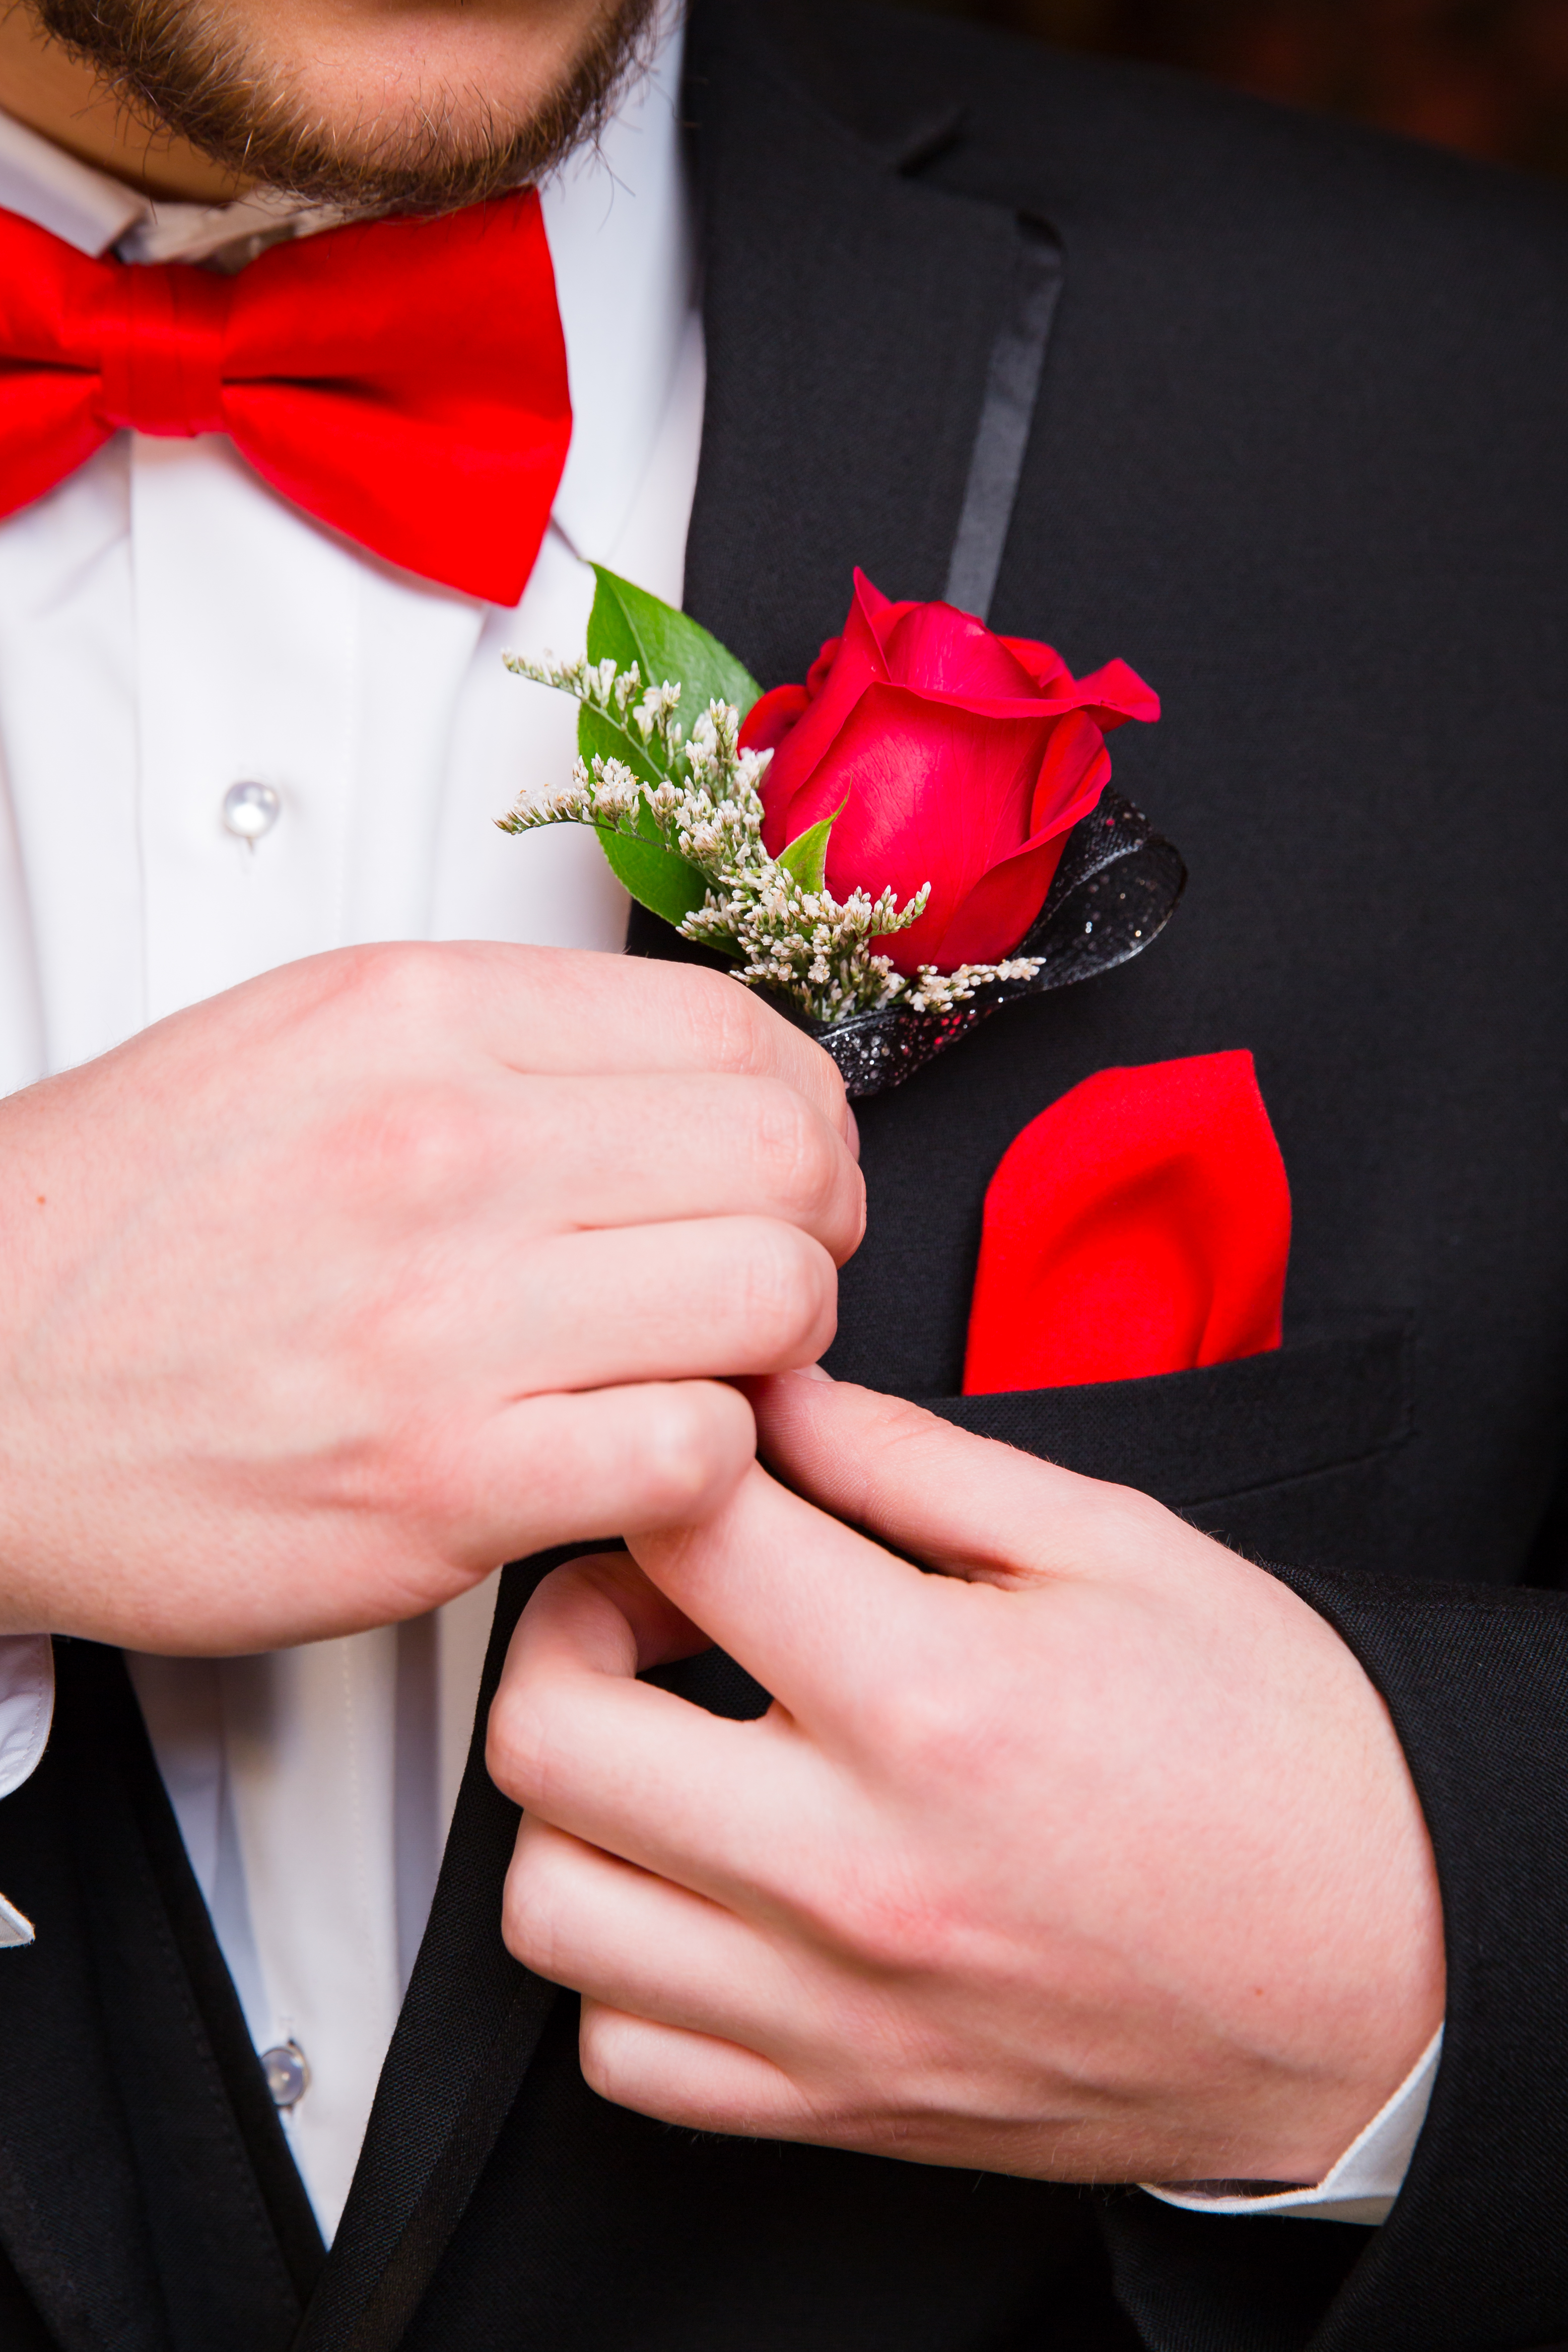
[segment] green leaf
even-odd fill
[[[598,837],[613,873],[633,898],[675,928],[686,916],[703,905],[707,885],[697,869],[656,840],[601,828]]]
[[[622,728],[611,718],[588,705],[580,706],[579,730],[579,751],[590,765],[594,756],[621,761],[645,782],[655,785],[664,779],[665,771],[651,746],[644,745],[635,727]]]
[[[830,836],[834,824],[847,804],[847,796],[838,809],[800,834],[779,853],[777,863],[790,873],[806,892],[820,892],[826,888],[825,860]]]
[[[744,717],[760,695],[759,686],[719,642],[689,617],[601,566],[595,565],[596,592],[586,636],[588,656],[596,663],[612,657],[622,675],[635,662],[644,687],[681,683],[680,720],[688,736],[694,719],[715,699],[731,702]],[[704,903],[707,886],[698,870],[664,845],[646,806],[640,803],[636,834],[601,829],[599,836],[608,863],[631,897],[674,926]],[[664,770],[633,728],[622,728],[607,716],[586,706],[580,712],[579,746],[582,758],[618,758],[650,785],[661,781]]]
[[[635,661],[645,687],[679,682],[683,688],[680,716],[686,731],[712,699],[734,704],[743,720],[759,697],[762,689],[736,657],[694,619],[601,566],[594,565],[597,589],[588,627],[587,652],[592,662],[613,657],[622,672]]]

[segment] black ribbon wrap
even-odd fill
[[[1133,803],[1107,786],[1093,812],[1072,829],[1040,917],[1011,955],[1043,960],[1033,977],[989,982],[963,1003],[944,1010],[918,1011],[904,1001],[831,1024],[811,1020],[779,998],[768,997],[778,1009],[818,1040],[837,1062],[851,1098],[867,1097],[901,1084],[1007,1003],[1094,977],[1141,954],[1169,921],[1186,886],[1186,869],[1178,851]]]

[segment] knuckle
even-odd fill
[[[950,1436],[950,1424],[943,1423],[925,1408],[910,1401],[894,1396],[876,1397],[868,1432],[868,1441],[894,1461],[911,1454],[920,1457],[929,1449],[933,1435]]]
[[[579,2045],[580,2064],[585,2083],[597,2095],[613,2104],[621,2104],[629,2079],[626,2063],[625,2033],[622,2020],[596,2003],[584,2002],[580,2030]]]
[[[548,1802],[553,1743],[548,1708],[533,1681],[516,1677],[509,1685],[504,1682],[493,1703],[486,1728],[486,1766],[492,1780],[504,1795],[528,1810],[538,1810]]]
[[[844,1177],[844,1153],[821,1116],[800,1093],[779,1078],[758,1081],[753,1092],[753,1147],[764,1180],[781,1205],[808,1225],[819,1223],[839,1205]]]
[[[507,1879],[503,1906],[503,1938],[513,1957],[542,1977],[554,1981],[561,1968],[566,1949],[562,1890],[558,1873],[552,1869],[549,1850],[529,1835],[525,1823]]]
[[[872,1395],[853,1452],[843,1463],[848,1492],[863,1507],[875,1485],[889,1485],[896,1490],[901,1483],[901,1465],[907,1460],[913,1475],[924,1472],[934,1433],[946,1440],[952,1435],[950,1425],[939,1423],[922,1407],[894,1396]]]
[[[637,1497],[637,1512],[666,1524],[678,1524],[706,1502],[716,1478],[736,1457],[749,1452],[755,1436],[748,1406],[735,1391],[712,1383],[685,1383],[646,1387],[639,1395],[637,1419],[627,1444],[627,1486]]]
[[[699,1066],[727,1075],[748,1076],[763,1075],[771,1068],[774,1057],[769,1028],[778,1018],[730,976],[690,966],[679,968],[683,1013]]]
[[[427,942],[392,940],[342,949],[330,959],[333,992],[341,1013],[358,1024],[379,1029],[384,1024],[397,1024],[395,1034],[405,1034],[410,1026],[419,1031],[449,1005],[451,991],[450,956],[442,947]]]
[[[340,1506],[374,1510],[378,1518],[444,1563],[460,1556],[473,1506],[473,1474],[462,1449],[430,1430],[427,1418],[410,1413],[402,1382],[416,1356],[417,1340],[392,1312],[361,1312],[356,1318],[355,1344],[343,1356],[362,1395],[380,1403],[382,1426],[371,1435],[348,1450],[334,1465],[333,1499]]]
[[[872,1976],[896,1977],[936,1972],[950,1954],[955,1927],[926,1885],[917,1878],[907,1883],[887,1869],[873,1874],[862,1869],[834,1889],[831,1906],[833,1938],[858,1969]]]
[[[683,1013],[700,1066],[724,1075],[773,1078],[815,1106],[841,1131],[848,1125],[845,1081],[830,1054],[800,1034],[731,975],[687,967],[679,968]]]
[[[340,1119],[332,1159],[356,1195],[388,1199],[426,1225],[443,1223],[471,1192],[491,1164],[495,1142],[493,1113],[479,1095],[452,1082],[412,1087],[405,1083],[376,1089],[371,1098],[353,1106]]]
[[[816,1336],[836,1312],[836,1275],[831,1261],[820,1243],[793,1226],[780,1222],[758,1219],[749,1222],[734,1276],[733,1304],[740,1328],[754,1338],[759,1349],[770,1353],[788,1349]]]
[[[926,1660],[923,1671],[912,1672],[881,1705],[875,1732],[884,1753],[894,1761],[903,1787],[920,1792],[938,1793],[964,1778],[977,1743],[984,1742],[986,1727],[959,1678],[940,1673],[935,1660]]]
[[[1066,1474],[1069,1482],[1062,1487],[1057,1513],[1054,1564],[1059,1572],[1092,1570],[1099,1565],[1166,1557],[1171,1536],[1186,1532],[1182,1522],[1153,1497],[1131,1486]]]

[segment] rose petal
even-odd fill
[[[886,667],[862,593],[877,599],[878,593],[856,572],[856,594],[837,654],[819,692],[811,699],[778,751],[761,789],[765,810],[764,845],[772,856],[838,803],[842,792],[834,792],[824,807],[817,808],[811,789],[816,770],[867,687],[886,676]]]
[[[761,698],[741,731],[745,748],[774,751],[762,787],[765,845],[772,855],[826,817],[836,817],[827,853],[827,878],[836,896],[891,888],[902,905],[928,881],[931,898],[919,925],[883,942],[900,969],[998,959],[1015,947],[1042,906],[1066,832],[1093,808],[1111,770],[1103,733],[1130,719],[1157,718],[1158,697],[1119,659],[1077,681],[1054,648],[1034,640],[1000,637],[947,604],[893,603],[858,569],[843,635],[825,642],[803,685],[779,688]]]
[[[1039,693],[1037,677],[982,623],[946,604],[935,603],[913,607],[883,641],[891,677],[897,683],[915,686],[926,692],[989,699],[1032,698]]]
[[[821,692],[842,646],[843,640],[841,634],[824,642],[815,660],[808,671],[804,688],[808,696],[813,698]]]
[[[898,967],[912,974],[922,961],[950,971],[966,962],[996,962],[1018,949],[1041,911],[1066,844],[1068,828],[1062,828],[990,869],[958,905],[939,937],[925,940],[925,918],[907,932],[879,942],[880,950],[891,954]]]
[[[742,725],[738,739],[740,749],[759,751],[779,747],[806,709],[810,698],[807,687],[787,684],[764,694],[755,704]]]
[[[961,694],[929,688],[909,681],[904,688],[937,705],[958,709],[986,719],[1029,718],[1048,721],[1082,709],[1105,730],[1141,714],[1101,698],[1096,681],[1064,681],[1057,690],[1001,698],[973,693]]]
[[[1101,728],[1085,712],[1073,712],[1056,724],[1049,735],[1031,798],[1029,826],[1030,837],[1057,830],[1064,824],[1075,824],[1095,805],[1112,771]]]
[[[1161,717],[1160,698],[1125,661],[1117,658],[1076,682],[1082,707],[1092,710],[1106,731],[1131,719],[1151,724]]]
[[[1071,684],[1071,671],[1060,654],[1048,644],[1019,638],[1003,637],[1000,641],[1030,674],[1037,688],[1052,688],[1064,680]]]
[[[894,610],[893,604],[857,565],[852,572],[852,591],[854,606],[867,621],[873,624]],[[900,612],[910,609],[908,604],[898,608]]]
[[[1095,808],[1111,774],[1111,761],[1096,727],[1076,714],[1055,731],[1046,751],[1033,797],[1034,822],[1030,838],[1013,854],[990,866],[944,919],[934,904],[916,925],[879,943],[900,971],[912,975],[923,961],[948,971],[961,963],[998,961],[1018,948],[1042,908],[1069,833]]]
[[[885,660],[886,648],[890,638],[904,617],[920,607],[914,602],[894,602],[888,599],[857,566],[853,572],[852,622],[856,614],[870,631]]]
[[[907,932],[887,935],[878,942],[898,970],[912,975],[923,961],[948,971],[966,961],[996,961],[1015,950],[1041,910],[1068,833],[1094,809],[1111,775],[1111,761],[1097,726],[1083,714],[1074,713],[1051,730],[1032,795],[1030,837],[1009,854],[1005,849],[955,902],[948,892],[936,887],[926,912]]]
[[[828,845],[827,875],[830,887],[841,899],[857,886],[875,894],[890,887],[903,904],[928,881],[934,886],[926,917],[938,932],[983,873],[1023,846],[1029,836],[1031,802],[1045,748],[1045,731],[1035,719],[978,721],[964,711],[887,684],[868,688],[797,809],[812,823],[849,797]]]

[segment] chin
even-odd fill
[[[199,0],[40,0],[39,19],[55,37],[98,67],[134,108],[235,173],[357,213],[395,206],[443,210],[539,179],[601,123],[630,70],[648,53],[661,0],[423,0],[406,9],[380,0],[239,0],[238,5],[199,5]]]
[[[455,139],[487,137],[494,130],[525,128],[570,88],[587,54],[613,25],[618,12],[559,0],[541,5],[535,0],[423,0],[414,8],[388,7],[382,0],[342,0],[326,12],[302,0],[253,0],[253,4],[223,10],[222,33],[254,62],[261,84],[286,97],[292,110],[348,145],[363,139],[378,121],[413,126],[433,110]]]

